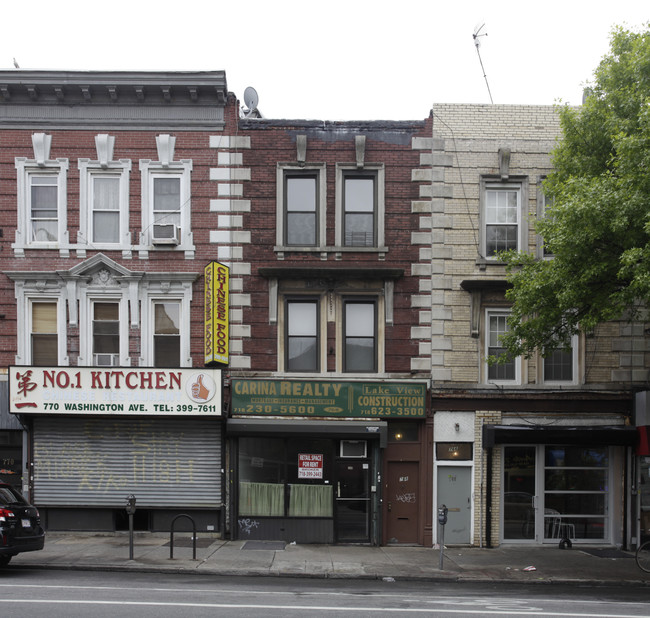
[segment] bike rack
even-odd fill
[[[173,559],[174,541],[174,525],[176,521],[180,518],[185,518],[189,519],[192,525],[193,533],[192,537],[193,541],[193,560],[196,560],[196,525],[193,519],[190,515],[184,514],[179,514],[173,518],[171,522],[170,535],[170,559]]]

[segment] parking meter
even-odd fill
[[[135,513],[136,509],[136,497],[132,494],[130,494],[127,498],[126,506],[126,510],[127,514],[131,516]]]
[[[448,508],[444,504],[438,508],[438,522],[441,527],[441,532],[439,542],[440,548],[440,552],[439,567],[441,571],[443,568],[444,542],[444,532],[448,517]]]
[[[444,504],[438,508],[438,523],[442,525],[443,526],[447,523],[448,513],[448,508]]]
[[[133,561],[133,516],[136,511],[136,497],[131,493],[126,499],[126,505],[125,509],[129,517],[129,559]]]

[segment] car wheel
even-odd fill
[[[3,556],[0,556],[0,567],[3,567],[8,565],[12,557],[13,556],[7,555]]]

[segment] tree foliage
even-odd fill
[[[551,204],[545,216],[536,221],[536,230],[553,259],[539,259],[527,252],[507,252],[500,256],[506,263],[510,288],[506,295],[513,303],[509,333],[501,339],[508,358],[520,355],[530,356],[536,348],[544,353],[569,346],[572,335],[580,331],[589,332],[600,322],[626,317],[642,319],[650,303],[650,31],[634,32],[617,27],[612,33],[609,52],[595,71],[591,93],[580,108],[565,106],[559,108],[562,136],[552,153],[553,171],[544,183],[544,192]]]

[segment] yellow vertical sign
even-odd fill
[[[211,262],[205,267],[204,308],[204,351],[205,357],[204,362],[206,366],[229,363],[229,267],[217,262]]]

